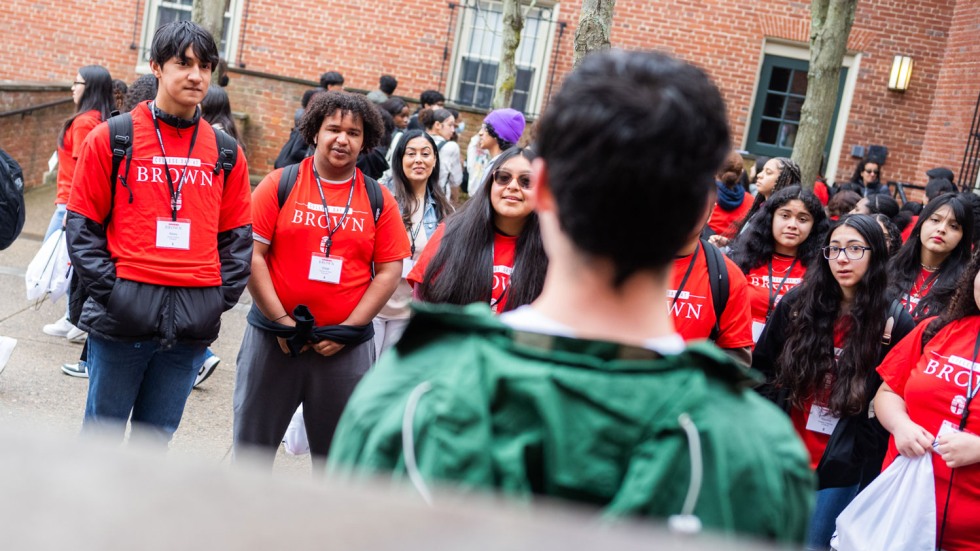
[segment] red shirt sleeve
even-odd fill
[[[218,224],[218,232],[224,232],[252,223],[251,202],[251,191],[247,161],[241,147],[239,146],[235,165],[224,183],[220,216]]]
[[[71,139],[72,149],[71,156],[77,160],[80,156],[82,147],[87,136],[94,128],[100,124],[101,118],[97,111],[90,111],[76,117],[68,131],[72,134]]]
[[[906,384],[912,371],[916,366],[923,352],[922,336],[928,324],[935,318],[924,319],[904,338],[896,344],[884,359],[877,369],[883,380],[898,395],[904,397]]]
[[[734,262],[725,256],[724,258],[729,278],[729,297],[719,323],[720,333],[716,344],[721,348],[735,349],[753,346],[752,333],[752,317],[750,305],[748,283],[745,276]]]
[[[111,175],[112,157],[109,142],[109,132],[108,125],[103,125],[97,130],[90,132],[84,141],[72,181],[72,189],[67,208],[94,221],[102,223],[109,212],[111,201],[109,180]]]
[[[253,191],[251,199],[251,203],[253,226],[253,234],[255,239],[269,245],[274,239],[276,225],[280,210],[278,202],[278,187],[283,169],[277,169],[267,175]]]
[[[418,259],[406,279],[414,287],[423,280],[428,265],[439,249],[444,232],[445,227],[445,223],[440,223],[429,239],[425,247],[420,254]]]

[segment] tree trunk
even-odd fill
[[[574,36],[574,64],[576,65],[587,55],[592,52],[609,48],[613,13],[615,5],[615,0],[584,0],[582,6],[580,20]]]
[[[837,99],[841,66],[855,15],[857,0],[811,0],[811,22],[810,55],[807,92],[801,111],[800,123],[796,137],[792,158],[800,165],[803,187],[812,189],[819,170]]]
[[[510,107],[512,102],[516,81],[517,70],[516,63],[516,53],[519,46],[524,25],[524,16],[521,11],[520,0],[505,0],[503,4],[503,35],[501,56],[498,67],[493,104],[494,109]]]
[[[192,21],[198,24],[210,32],[218,46],[219,52],[221,52],[221,40],[223,32],[224,18],[228,0],[193,0],[192,9]]]

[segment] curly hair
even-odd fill
[[[901,230],[887,215],[880,213],[876,213],[872,215],[878,223],[882,226],[885,233],[885,237],[888,248],[888,252],[890,256],[895,254],[901,248],[902,244]]]
[[[834,260],[816,262],[806,273],[800,286],[794,290],[796,295],[789,312],[789,324],[785,332],[787,339],[776,361],[776,384],[788,390],[790,403],[801,410],[807,401],[822,389],[828,374],[833,374],[828,407],[836,416],[857,414],[865,408],[870,398],[868,380],[872,378],[881,353],[881,336],[891,298],[886,292],[888,254],[884,234],[876,221],[868,215],[856,214],[843,216],[830,230],[822,241],[824,247],[829,245],[836,230],[848,226],[858,232],[872,250],[866,251],[867,269],[855,289],[854,299],[846,316],[842,315],[843,292],[831,269]],[[839,357],[835,360],[834,329],[840,330],[842,323],[848,337]]]
[[[350,114],[354,120],[362,122],[364,134],[361,151],[369,151],[380,144],[384,134],[384,124],[374,104],[363,95],[344,92],[330,91],[316,94],[310,102],[300,122],[298,129],[308,145],[315,146],[317,136],[325,119],[339,110],[344,115]]]
[[[769,160],[773,160],[778,161],[780,172],[769,196],[789,186],[801,186],[801,170],[798,164],[788,157],[777,157]],[[737,232],[741,232],[742,228],[751,220],[762,207],[766,199],[761,193],[757,193],[748,214],[736,225]]]
[[[813,218],[811,230],[806,240],[798,246],[796,255],[802,265],[807,266],[820,256],[820,246],[829,227],[829,222],[820,202],[813,192],[794,185],[772,194],[759,213],[752,221],[748,229],[740,234],[732,244],[730,258],[746,273],[769,262],[775,252],[775,238],[773,234],[773,220],[776,210],[794,200],[800,200]]]

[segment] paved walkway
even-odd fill
[[[18,343],[6,368],[0,376],[0,423],[25,425],[38,430],[74,438],[80,427],[87,389],[87,380],[66,376],[60,369],[61,363],[77,361],[82,346],[69,343],[66,339],[49,336],[42,332],[43,325],[53,322],[64,312],[65,299],[54,303],[46,302],[38,306],[26,300],[24,276],[26,267],[39,248],[52,213],[55,187],[47,186],[27,192],[27,221],[20,237],[9,249],[0,252],[0,334],[16,338]],[[238,306],[223,315],[220,337],[211,348],[222,360],[214,374],[191,394],[182,422],[171,445],[171,455],[193,457],[212,463],[228,464],[232,437],[232,398],[235,370],[235,360],[246,323],[245,318],[250,301],[246,292]],[[286,456],[281,449],[276,470],[309,476],[309,458]]]

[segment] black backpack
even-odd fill
[[[716,317],[716,321],[708,339],[714,342],[720,335],[720,319],[725,309],[729,294],[729,277],[723,254],[706,240],[701,239],[701,247],[705,253],[710,289],[711,289],[713,306]]]
[[[25,221],[25,210],[23,172],[19,164],[4,151],[0,149],[0,250],[8,248],[17,238],[22,231]]]
[[[283,168],[290,165],[298,163],[312,154],[311,148],[305,141],[298,128],[294,127],[291,131],[287,141],[279,153],[274,163],[274,169]]]

